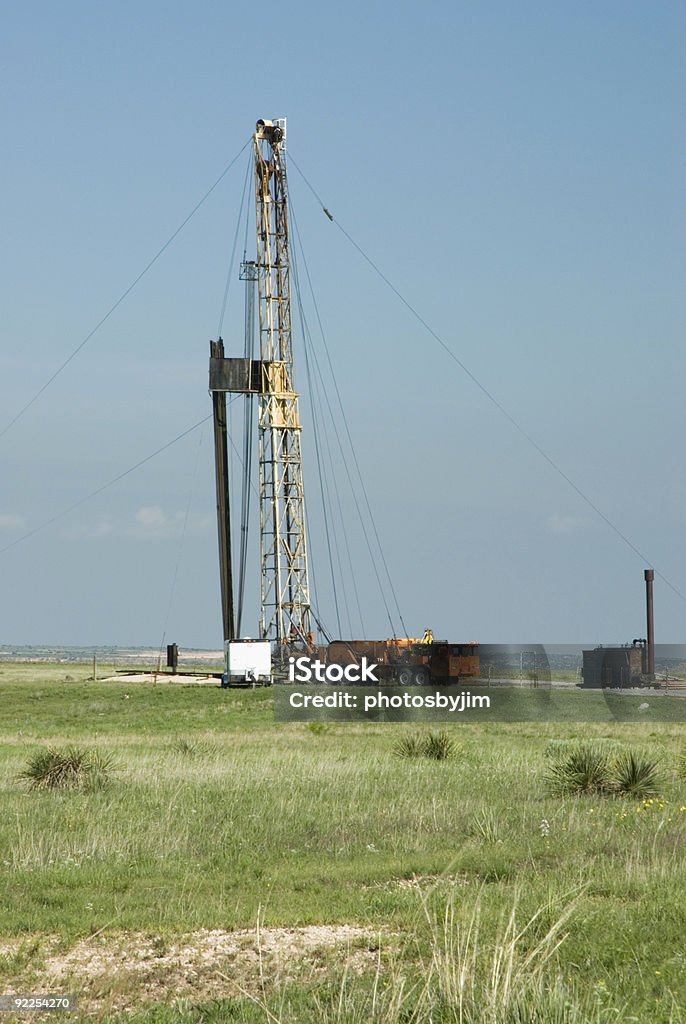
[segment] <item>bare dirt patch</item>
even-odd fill
[[[59,994],[76,995],[81,1011],[129,1010],[149,1001],[197,1000],[238,997],[247,993],[258,996],[297,977],[313,977],[330,969],[333,964],[357,971],[373,968],[378,958],[379,938],[368,930],[350,925],[318,925],[299,928],[265,928],[231,931],[205,929],[170,938],[152,933],[103,934],[83,939],[65,951],[58,937],[47,938],[42,945],[40,965],[30,971],[31,987]],[[5,979],[5,990],[16,989],[28,978],[25,970],[22,978]],[[2,943],[0,948],[11,956],[12,946]]]
[[[153,683],[159,685],[174,683],[188,685],[209,685],[220,686],[220,681],[217,676],[209,674],[176,674],[161,672],[142,672],[118,673],[112,676],[99,677],[98,682],[141,683]]]

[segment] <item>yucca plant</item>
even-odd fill
[[[397,756],[408,759],[418,758],[422,756],[423,750],[423,745],[421,737],[417,734],[404,734],[396,743],[394,747],[394,751]]]
[[[618,794],[640,798],[644,798],[657,795],[661,787],[661,780],[658,760],[631,751],[627,751],[619,756],[612,765],[612,780],[613,788]]]
[[[598,794],[610,792],[612,788],[611,760],[607,751],[596,745],[590,744],[583,744],[555,760],[550,766],[547,778],[550,789],[555,793],[564,794]]]
[[[199,740],[182,737],[177,737],[171,744],[172,750],[177,754],[183,757],[191,759],[209,755],[213,753],[215,749],[211,744]]]
[[[441,761],[450,759],[454,752],[454,743],[447,730],[440,730],[440,731],[428,733],[424,739],[423,752],[423,756],[434,760]]]
[[[49,748],[41,749],[31,756],[26,766],[18,775],[18,779],[25,783],[32,789],[100,788],[109,782],[112,774],[118,767],[111,755],[104,755],[96,750],[86,750],[71,746],[63,749]]]
[[[400,738],[394,748],[396,755],[405,758],[426,758],[439,761],[447,760],[453,756],[455,752],[454,742],[446,730],[440,730],[435,732],[407,734]]]

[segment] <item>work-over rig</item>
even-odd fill
[[[286,120],[259,121],[253,134],[257,255],[254,262],[242,264],[244,279],[257,282],[259,321],[259,359],[252,358],[247,342],[244,357],[225,357],[222,339],[211,343],[210,388],[213,397],[222,612],[225,642],[236,639],[228,487],[228,451],[226,427],[226,392],[259,397],[258,438],[261,589],[260,639],[278,644],[298,643],[310,648],[314,642],[311,617],[298,394],[294,390],[288,197],[285,158]]]
[[[314,624],[327,636],[310,601],[299,404],[294,382],[292,331],[289,207],[286,165],[286,119],[258,120],[253,138],[256,258],[241,265],[241,277],[246,283],[245,342],[243,356],[225,356],[223,339],[210,342],[209,386],[213,403],[216,481],[223,634],[227,653],[227,679],[270,675],[272,660],[281,665],[293,651],[345,664],[373,655],[383,678],[411,682],[478,674],[478,644],[435,644],[429,629],[421,640],[394,637],[386,641],[341,640],[315,648]],[[249,503],[249,468],[253,397],[258,400],[258,453],[261,587],[259,637],[255,642],[240,638],[245,575],[246,519]],[[247,396],[244,428],[247,438],[241,506],[243,517],[237,603],[234,598],[228,465],[227,393]],[[258,308],[259,353],[254,353],[254,306]]]

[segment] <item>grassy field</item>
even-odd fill
[[[417,726],[359,723],[274,724],[271,690],[224,691],[219,688],[88,681],[89,666],[0,665],[0,879],[0,992],[73,993],[81,1000],[76,1018],[165,1024],[274,1021],[495,1024],[683,1021],[686,1002],[686,785],[674,770],[684,746],[684,727],[677,724],[464,724],[449,727],[456,749],[449,761],[401,760],[394,751],[399,739]],[[661,759],[662,783],[655,799],[551,795],[546,779],[552,757],[571,740],[592,738],[614,750],[629,749]],[[87,789],[31,791],[16,777],[39,748],[72,744],[113,756],[118,766],[109,785]]]

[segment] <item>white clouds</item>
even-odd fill
[[[0,530],[16,531],[25,529],[27,524],[25,520],[22,516],[13,514],[4,514],[0,513]]]
[[[163,511],[160,506],[143,506],[137,510],[134,516],[136,523],[145,529],[152,530],[166,529],[170,524],[170,520]],[[178,512],[174,518],[178,518]]]
[[[184,528],[185,513],[181,510],[169,513],[164,510],[158,505],[142,506],[134,513],[134,523],[126,531],[126,535],[134,539],[143,540],[149,539],[160,540],[181,536]],[[211,516],[205,514],[189,513],[185,531],[192,533],[204,532],[211,523]]]
[[[134,514],[134,524],[127,527],[126,535],[137,540],[166,540],[180,535],[182,531],[184,515],[181,511],[167,513],[158,505],[140,507]]]
[[[566,536],[589,528],[590,522],[587,517],[564,515],[551,515],[546,521],[546,528],[552,534],[558,536]]]
[[[74,526],[65,534],[73,541],[123,538],[135,541],[162,541],[180,537],[184,529],[185,511],[166,512],[160,505],[146,505],[138,508],[134,513],[122,518],[111,517]],[[186,533],[195,534],[202,533],[212,526],[213,518],[210,514],[190,513],[186,525]]]
[[[77,526],[70,530],[68,536],[72,539],[98,539],[112,535],[115,531],[112,523],[108,521],[100,521],[96,522]]]

